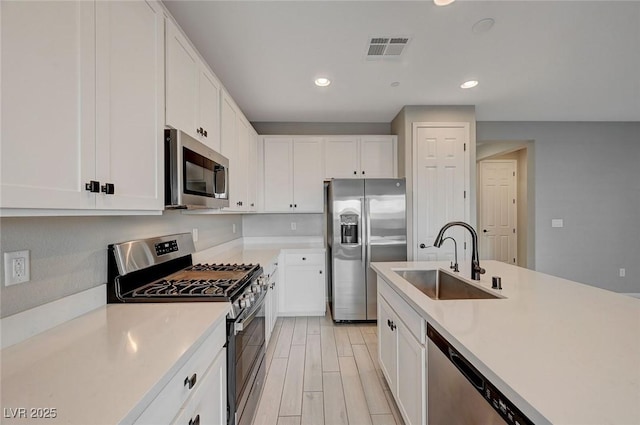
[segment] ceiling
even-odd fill
[[[219,1],[165,0],[165,4],[250,121],[311,122],[390,122],[404,105],[475,105],[477,121],[640,121],[640,1],[458,1],[446,7],[436,7],[432,1]],[[410,36],[409,43],[400,57],[386,60],[367,60],[366,55],[370,36]],[[472,25],[485,18],[492,18],[496,22],[489,31],[475,32]],[[314,86],[316,76],[325,76],[333,80],[330,86],[322,88]],[[463,90],[459,84],[472,79],[480,81],[478,87]]]

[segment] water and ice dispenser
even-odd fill
[[[359,216],[356,214],[340,214],[341,240],[341,244],[359,244],[358,235],[358,226]]]

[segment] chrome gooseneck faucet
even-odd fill
[[[472,241],[472,252],[471,275],[471,280],[480,280],[480,275],[485,273],[485,270],[479,265],[478,242],[477,232],[467,223],[459,221],[454,221],[446,224],[441,228],[432,246],[440,248],[444,240],[444,232],[449,228],[455,226],[460,226],[466,228],[471,233]]]

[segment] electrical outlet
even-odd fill
[[[197,227],[192,229],[193,241],[196,242],[197,242],[199,236]]]
[[[296,222],[291,222],[291,229],[292,231],[296,231]]]
[[[30,279],[30,257],[28,249],[22,251],[8,252],[4,254],[5,286],[8,286],[20,283],[28,282]]]
[[[563,219],[552,219],[551,221],[552,227],[557,228],[562,228],[563,226]]]
[[[626,275],[626,269],[624,268],[620,268],[619,271],[619,277],[625,277]]]

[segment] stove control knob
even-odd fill
[[[251,293],[258,293],[260,289],[260,286],[257,284],[252,284],[250,288]]]
[[[242,308],[246,308],[248,307],[247,303],[248,302],[244,299],[237,301],[237,303],[242,310]]]

